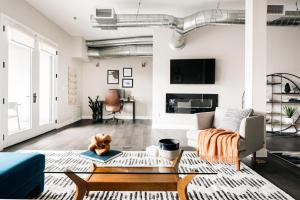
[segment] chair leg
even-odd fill
[[[240,171],[240,160],[238,160],[236,164],[236,171]]]
[[[256,161],[256,153],[255,151],[252,155],[252,159],[255,163]]]
[[[257,156],[256,158],[256,153],[255,151],[252,155],[252,161],[254,168],[256,165],[256,160]]]

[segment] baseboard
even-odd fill
[[[76,122],[82,119],[82,117],[78,117],[74,119],[70,119],[66,121],[58,123],[56,127],[58,129],[66,126]]]
[[[138,119],[151,120],[152,119],[151,116],[136,116],[136,119]],[[127,115],[125,116],[116,116],[117,118],[127,120],[125,119],[130,119],[128,120],[132,119],[132,115]],[[92,116],[82,116],[81,119],[92,119]],[[107,119],[112,117],[111,116],[104,116],[103,119]]]
[[[174,124],[160,124],[152,123],[152,129],[174,129],[185,130],[189,130],[193,128],[191,127],[186,125]]]

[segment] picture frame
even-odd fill
[[[123,68],[123,77],[132,77],[132,68]]]
[[[133,88],[133,79],[122,79],[122,88]]]
[[[119,84],[119,70],[107,70],[107,84]]]

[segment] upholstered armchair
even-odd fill
[[[264,116],[250,116],[241,120],[240,124],[239,129],[240,138],[238,146],[239,154],[239,160],[249,155],[253,154],[253,159],[256,160],[256,151],[260,150],[264,146],[265,124],[264,120],[265,120]],[[188,146],[197,147],[198,136],[199,130],[202,130],[210,128],[214,128],[216,127],[221,128],[222,122],[226,109],[217,107],[215,112],[206,112],[198,113],[194,114],[195,117],[194,130],[187,131]],[[239,171],[240,162],[238,162],[236,167]]]

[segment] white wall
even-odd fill
[[[23,0],[0,0],[0,12],[12,18],[21,23],[54,42],[58,45],[58,50],[59,54],[58,59],[58,100],[58,122],[60,126],[65,125],[72,122],[74,118],[73,114],[75,109],[78,109],[78,106],[74,106],[68,105],[68,66],[75,67],[78,71],[82,62],[72,59],[73,45],[73,37],[68,34],[47,18]],[[80,113],[76,117],[80,118]]]
[[[237,26],[217,26],[200,28],[190,34],[187,38],[186,46],[180,50],[171,50],[168,45],[171,37],[172,31],[164,28],[158,28],[154,30],[154,45],[153,68],[153,128],[176,128],[187,129],[192,128],[193,124],[192,115],[184,114],[167,114],[165,111],[165,97],[166,93],[206,93],[219,94],[219,106],[224,107],[241,107],[242,95],[244,88],[244,26],[235,25]],[[267,27],[268,58],[267,63],[267,73],[282,72],[288,72],[300,76],[300,43],[299,39],[300,31],[300,27]],[[212,85],[171,85],[169,78],[170,69],[169,60],[176,58],[216,58],[216,84]]]
[[[268,74],[275,73],[283,72],[290,73],[300,76],[300,42],[299,38],[300,34],[300,27],[268,27],[268,53],[267,58],[268,56],[268,65],[267,72]]]
[[[134,96],[136,103],[136,117],[142,119],[151,118],[152,112],[152,58],[140,57],[128,57],[124,58],[102,59],[100,60],[96,59],[84,64],[82,67],[82,112],[83,118],[91,118],[92,113],[88,105],[88,96],[90,96],[94,99],[98,95],[100,99],[104,99],[106,93],[108,89],[113,88],[122,88],[123,68],[132,68],[133,77],[127,77],[129,78],[133,78],[133,88],[125,88],[126,92],[126,96],[129,95]],[[107,70],[119,70],[119,85],[111,84],[107,84]],[[125,104],[124,110],[122,112],[120,118],[132,118],[132,108],[131,104]],[[147,62],[146,67],[142,68],[142,62]],[[100,66],[96,67],[96,62],[99,62]]]
[[[154,44],[153,67],[153,122],[152,126],[155,128],[179,128],[186,129],[191,128],[193,124],[192,119],[192,115],[186,114],[167,114],[165,111],[165,98],[166,93],[206,93],[219,95],[219,106],[224,107],[241,107],[243,88],[244,90],[244,33],[243,26],[217,26],[201,28],[192,33],[187,37],[186,46],[180,50],[171,50],[169,47],[169,40],[171,37],[172,31],[168,29],[158,28],[154,30]],[[170,85],[170,59],[176,58],[216,58],[216,82],[212,85]]]

